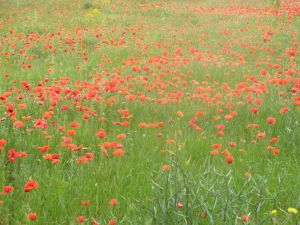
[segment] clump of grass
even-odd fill
[[[86,9],[89,9],[95,6],[94,5],[92,2],[88,1],[86,1],[83,6],[85,10]]]
[[[299,135],[300,91],[297,65],[297,29],[299,21],[289,4],[281,0],[280,10],[274,10],[275,0],[264,2],[258,0],[156,1],[137,1],[79,0],[30,1],[30,6],[20,2],[19,7],[11,7],[16,0],[1,4],[0,68],[0,163],[3,167],[0,176],[0,224],[86,224],[159,224],[163,225],[234,224],[295,224],[299,221],[300,191],[295,181],[300,180]],[[23,187],[31,178],[39,182],[39,188],[29,193]],[[8,194],[6,186],[14,186],[13,191]],[[37,215],[34,222],[28,215]]]
[[[168,159],[169,164],[162,167],[161,171],[152,173],[152,186],[153,194],[151,207],[144,207],[151,218],[153,224],[162,224],[166,225],[179,224],[197,225],[200,221],[204,224],[227,224],[227,222],[238,224],[246,223],[263,224],[291,224],[299,219],[297,216],[297,211],[293,208],[286,208],[286,202],[280,202],[280,196],[285,190],[285,179],[287,176],[285,169],[278,176],[275,185],[270,179],[252,175],[251,173],[246,173],[241,177],[234,172],[234,168],[229,168],[221,172],[212,162],[209,158],[198,168],[199,173],[190,173],[191,169],[181,160],[179,154],[176,153]]]

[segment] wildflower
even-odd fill
[[[224,132],[222,131],[220,131],[216,133],[216,135],[221,137],[224,136]]]
[[[258,105],[262,105],[263,101],[260,99],[255,99],[255,103]]]
[[[52,159],[52,164],[59,164],[60,162],[60,160],[58,159]]]
[[[100,9],[98,8],[94,8],[92,11],[93,14],[99,13],[100,11]]]
[[[35,213],[29,213],[28,216],[29,220],[35,220],[37,218],[37,214]]]
[[[12,104],[8,103],[7,107],[7,111],[8,115],[12,115],[10,114],[14,113],[14,108]]]
[[[111,206],[115,206],[119,204],[117,199],[111,199],[109,202],[110,207]]]
[[[278,155],[280,151],[278,150],[280,149],[273,149],[272,151],[274,155]]]
[[[260,71],[260,73],[262,76],[266,76],[267,74],[267,70],[263,69]]]
[[[76,163],[79,164],[84,163],[82,164],[88,163],[89,159],[85,156],[81,156],[76,159]]]
[[[258,129],[260,127],[259,124],[248,124],[247,127],[248,128],[254,129]]]
[[[7,143],[8,142],[4,139],[0,139],[0,147],[5,146]]]
[[[158,122],[157,125],[159,127],[164,127],[164,122],[160,121],[162,122]]]
[[[109,225],[117,225],[117,221],[113,219],[110,219],[109,221]]]
[[[0,194],[5,195],[13,191],[14,189],[14,187],[9,185],[8,186],[4,186],[3,189],[2,193]]]
[[[139,66],[133,66],[132,69],[133,72],[138,72],[140,70]]]
[[[29,121],[31,118],[31,116],[22,116],[22,120],[25,121]]]
[[[209,153],[213,156],[217,155],[219,152],[219,150],[217,149],[215,149],[213,150]]]
[[[267,120],[268,123],[273,125],[274,124],[276,123],[276,119],[272,117],[268,117]]]
[[[76,134],[76,130],[68,130],[67,133],[67,135],[71,136],[75,136]]]
[[[287,211],[289,212],[287,213],[293,214],[297,214],[298,212],[299,211],[295,208],[289,207]]]
[[[42,146],[38,147],[38,150],[41,152],[45,152],[49,151],[50,147],[49,145],[45,145],[47,146]]]
[[[8,152],[9,153],[8,160],[11,162],[15,162],[19,156],[19,153],[14,150],[16,149],[11,148],[13,149],[9,149]]]
[[[257,135],[257,138],[261,139],[265,137],[267,135],[263,132],[259,132]]]
[[[97,132],[97,137],[100,138],[105,138],[106,136],[106,132],[103,130],[101,130]]]
[[[37,128],[42,129],[44,129],[48,127],[48,123],[45,121],[41,119],[37,119],[35,122],[34,126]]]
[[[250,108],[250,111],[255,114],[259,112],[259,109],[257,108]]]
[[[126,121],[124,121],[120,124],[125,127],[126,127],[130,125],[130,122]]]
[[[271,137],[269,141],[271,143],[275,143],[279,141],[279,138],[277,137]]]
[[[225,125],[223,124],[219,124],[215,125],[215,128],[218,130],[224,130],[225,129]]]
[[[82,205],[86,206],[90,204],[90,200],[82,200],[81,203]]]
[[[170,168],[170,166],[168,165],[163,165],[161,169],[164,171],[168,171]]]
[[[68,110],[69,110],[69,107],[65,105],[64,104],[61,108],[63,111]]]
[[[229,120],[233,119],[233,116],[229,114],[227,115],[225,115],[224,118],[225,120]]]
[[[4,139],[0,139],[0,152],[4,150],[4,147],[7,143],[8,142]]]
[[[37,181],[36,180],[32,180],[32,179],[28,181],[24,186],[24,190],[25,192],[29,192],[33,190],[34,189],[38,189],[39,186]]]
[[[52,159],[59,159],[60,158],[60,154],[58,153],[53,153],[52,155]]]
[[[126,134],[122,133],[123,134],[118,134],[117,137],[117,139],[124,140],[122,139],[126,139]]]
[[[43,116],[43,119],[50,119],[52,117],[53,113],[52,111],[48,111],[50,112],[45,112]]]
[[[232,164],[234,160],[234,157],[233,157],[229,155],[229,156],[226,157],[226,161],[228,164]]]
[[[82,119],[87,120],[91,117],[90,116],[89,114],[84,114],[82,117]]]
[[[185,115],[180,111],[177,111],[176,114],[179,118],[181,118]]]
[[[226,149],[220,153],[222,153],[222,154],[226,156],[230,156],[230,151]]]
[[[23,127],[26,125],[21,121],[16,121],[12,124],[17,128]]]
[[[59,126],[57,129],[60,131],[64,131],[66,127],[64,126]]]
[[[288,107],[284,107],[280,109],[279,112],[281,114],[283,114],[289,111],[289,108]]]
[[[69,126],[75,128],[77,128],[80,124],[78,122],[74,121],[70,123],[69,122]]]
[[[125,151],[121,149],[117,149],[112,153],[115,157],[122,156],[125,154]]]
[[[26,104],[18,104],[18,108],[20,109],[24,109],[28,107],[27,106]]]
[[[211,147],[213,147],[215,149],[221,149],[222,148],[222,144],[212,144]]]
[[[179,202],[178,204],[177,202],[177,208],[179,208],[179,209],[183,208],[183,204]]]
[[[242,217],[242,221],[245,222],[249,222],[249,215],[243,215]]]
[[[145,128],[148,127],[148,124],[147,124],[143,122],[141,122],[141,124],[140,122],[138,126],[141,128]]]
[[[85,220],[86,219],[82,216],[78,216],[76,220],[77,220],[78,223],[83,223]]]
[[[271,211],[272,216],[273,215],[277,214],[278,211],[275,209]]]
[[[234,142],[229,142],[230,147],[234,148],[236,145],[236,143]]]
[[[94,160],[94,156],[93,153],[87,152],[89,153],[86,153],[85,157],[89,160]]]

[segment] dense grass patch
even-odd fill
[[[300,203],[300,159],[299,155],[300,135],[299,5],[297,1],[116,1],[103,0],[69,1],[0,0],[0,164],[2,169],[0,173],[0,225],[43,224],[159,224],[163,225],[186,224],[298,224]]]

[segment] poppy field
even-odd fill
[[[71,225],[75,224],[140,225],[194,225],[205,224],[226,225],[255,224],[300,225],[300,42],[300,2],[296,0],[197,0],[126,1],[116,0],[0,0],[0,225]]]

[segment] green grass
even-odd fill
[[[93,218],[101,224],[113,224],[112,218],[120,224],[159,224],[163,225],[186,224],[296,224],[300,222],[299,213],[288,212],[288,208],[300,209],[300,192],[298,183],[300,171],[299,142],[300,138],[299,117],[299,48],[294,56],[286,55],[287,49],[299,46],[297,32],[300,23],[293,11],[297,3],[290,1],[290,7],[276,1],[175,1],[61,1],[6,1],[0,0],[0,125],[0,138],[7,141],[0,152],[0,188],[9,185],[15,187],[11,193],[0,195],[0,225],[42,224],[47,225],[78,224],[77,217],[84,216],[86,224],[92,224]],[[114,149],[100,148],[106,142],[118,142],[126,153],[118,158],[113,155]],[[13,162],[8,161],[9,151],[12,147],[18,152],[27,152],[27,157],[19,157]],[[38,189],[24,193],[24,184],[31,179],[36,180],[39,185]],[[44,159],[46,154],[59,153],[60,161],[56,164]],[[234,158],[233,164],[228,164],[222,152],[227,149]],[[87,153],[93,153],[94,159],[85,163],[77,163]],[[65,137],[72,137],[71,143],[79,148],[72,150],[62,141]],[[223,144],[216,156],[211,156],[212,144]],[[49,126],[41,129],[35,126],[36,119],[43,119]],[[216,125],[225,125],[224,136],[218,136]],[[197,118],[196,125],[202,129],[198,132],[189,123],[193,118]],[[10,116],[7,110],[9,103],[13,105],[16,116]],[[95,135],[103,128],[108,136],[102,139]],[[42,153],[37,147],[50,145],[50,151]],[[37,213],[37,219],[32,221],[27,218],[30,212]],[[18,128],[14,126],[14,121],[23,121],[26,126]],[[267,117],[275,117],[277,122],[273,125],[267,123]],[[108,90],[110,82],[116,82],[117,90]],[[114,207],[109,205],[110,199],[118,199],[118,204]],[[122,117],[120,110],[129,109],[129,116]],[[270,137],[279,137],[279,142],[270,144]],[[257,138],[258,132],[266,132],[266,137],[262,139]],[[69,125],[73,121],[79,122],[79,127],[74,128]],[[250,111],[253,106],[260,109],[256,115]],[[279,114],[283,107],[289,107],[288,113]],[[126,139],[118,140],[117,134],[126,134]],[[278,155],[272,154],[272,147],[280,150]],[[51,118],[44,118],[45,112],[52,112]],[[68,134],[67,130],[76,130],[74,137]],[[154,127],[141,128],[141,123],[145,123]],[[245,214],[249,216],[249,222],[241,220]],[[82,200],[90,200],[90,205],[84,206]],[[262,68],[268,71],[266,76],[261,75]],[[280,78],[284,83],[276,84],[275,80]],[[255,103],[256,98],[263,101],[261,105]],[[229,142],[236,142],[236,147],[230,147]],[[204,115],[196,117],[198,111],[203,111]],[[128,126],[119,125],[124,121],[129,122]],[[30,87],[24,87],[24,81],[28,81]],[[23,110],[18,104],[27,104]],[[63,106],[68,106],[70,110],[62,110]],[[168,164],[170,170],[161,169]],[[260,128],[250,128],[256,123]],[[60,126],[65,126],[65,130],[58,130]],[[264,42],[266,35],[271,41]],[[271,211],[276,209],[277,213],[272,215]],[[274,28],[274,34],[267,34]],[[281,13],[276,15],[275,8]],[[163,121],[163,126],[156,125]]]

